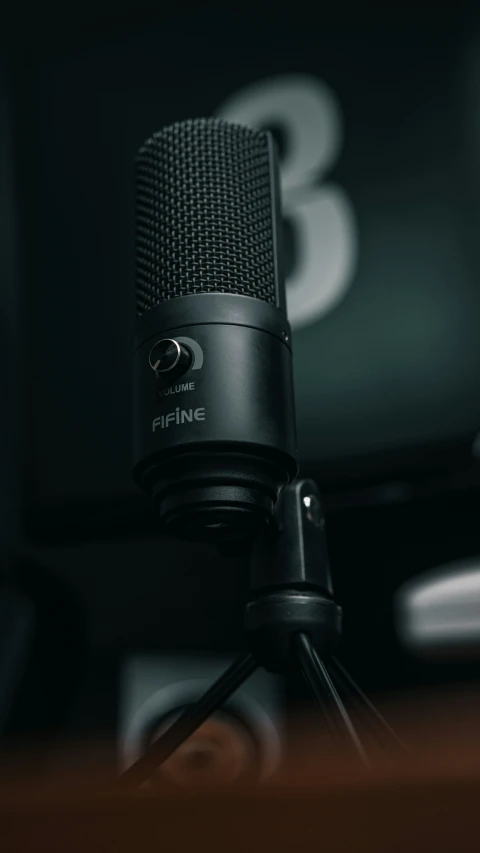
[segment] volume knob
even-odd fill
[[[192,361],[192,355],[189,349],[174,339],[162,339],[155,344],[150,351],[149,356],[149,360],[150,366],[155,373],[157,377],[165,382],[173,381],[187,371],[191,365]]]

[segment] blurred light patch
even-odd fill
[[[398,590],[395,597],[395,613],[398,638],[409,650],[423,655],[431,653],[434,657],[451,655],[468,657],[480,653],[480,556],[439,567],[409,581]]]

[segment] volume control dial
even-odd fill
[[[192,364],[192,354],[188,348],[174,339],[162,339],[155,344],[150,351],[149,356],[149,360],[150,366],[155,373],[157,377],[165,383],[169,383],[185,373]]]

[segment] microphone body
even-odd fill
[[[285,309],[285,290],[280,241],[280,203],[278,173],[272,136],[214,119],[197,119],[168,127],[147,141],[137,157],[137,319],[134,340],[133,390],[134,394],[134,479],[152,497],[159,511],[161,526],[169,533],[189,540],[222,542],[248,538],[266,531],[273,522],[273,509],[280,492],[298,472],[292,370],[291,335]]]

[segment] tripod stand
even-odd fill
[[[298,480],[284,491],[277,510],[277,529],[273,534],[256,542],[252,548],[250,585],[251,597],[246,606],[245,624],[250,650],[236,661],[230,667],[194,705],[188,706],[142,757],[123,773],[121,783],[127,785],[139,785],[148,779],[163,762],[215,712],[219,709],[259,666],[275,673],[284,673],[292,661],[299,666],[311,692],[322,712],[331,737],[338,743],[346,737],[358,759],[366,769],[370,762],[355,726],[339,694],[339,689],[351,695],[359,711],[399,747],[401,743],[392,729],[333,655],[341,633],[342,613],[334,599],[324,532],[324,521],[317,487],[312,480]]]

